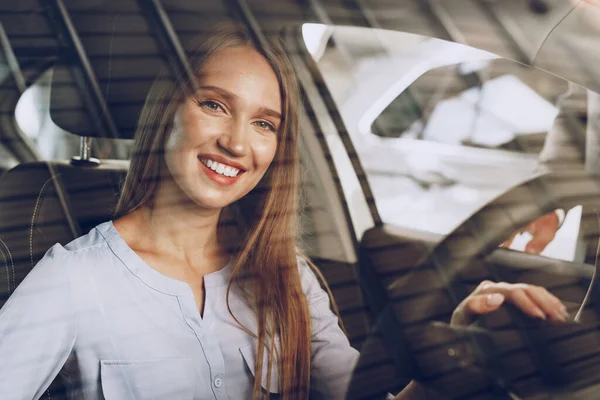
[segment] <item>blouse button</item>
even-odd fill
[[[215,387],[218,388],[222,387],[223,381],[220,377],[216,377],[218,378],[215,378],[213,382]]]

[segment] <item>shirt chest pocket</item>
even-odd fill
[[[254,378],[255,376],[256,350],[255,345],[250,345],[239,348],[239,350],[244,360],[245,365]],[[278,398],[279,388],[278,366],[276,362],[272,367],[269,391],[272,399]],[[262,377],[261,386],[265,392],[267,389],[268,353],[267,349],[263,354]]]
[[[101,360],[101,385],[105,400],[135,400],[139,399],[148,400],[161,400],[165,399],[192,400],[194,395],[194,374],[192,360],[187,358],[163,358],[159,359],[123,360]]]

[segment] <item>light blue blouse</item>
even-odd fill
[[[39,398],[59,372],[66,378],[71,399],[196,399],[251,399],[256,351],[256,340],[246,333],[231,316],[226,305],[226,290],[232,267],[231,263],[220,270],[205,276],[205,308],[203,318],[198,312],[191,288],[184,282],[168,278],[150,267],[128,246],[110,222],[105,222],[64,247],[58,244],[52,247],[17,289],[0,311],[0,400]],[[339,327],[337,317],[332,313],[327,295],[306,263],[299,259],[299,268],[304,291],[309,301],[312,321],[311,387],[315,398],[342,399],[358,356]],[[229,303],[237,318],[252,330],[256,329],[255,317],[233,285]],[[271,392],[277,393],[276,372],[272,378]],[[266,388],[266,371],[263,375],[263,388]]]

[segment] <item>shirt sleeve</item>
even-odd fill
[[[347,389],[354,368],[358,360],[359,352],[351,346],[347,337],[338,324],[338,318],[331,309],[329,297],[325,290],[323,290],[316,276],[305,261],[299,257],[299,266],[303,289],[308,299],[311,317],[312,327],[311,360],[311,399],[345,399]]]
[[[74,344],[77,328],[77,314],[72,297],[70,267],[65,260],[66,251],[59,245],[54,245],[31,271],[7,301],[0,311],[0,399],[9,400],[36,399],[40,397],[57,375],[69,356]]]

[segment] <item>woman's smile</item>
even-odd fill
[[[200,162],[201,169],[211,180],[220,185],[226,186],[231,185],[239,179],[246,170],[244,167],[237,163],[232,162],[216,155],[199,155],[198,159]]]

